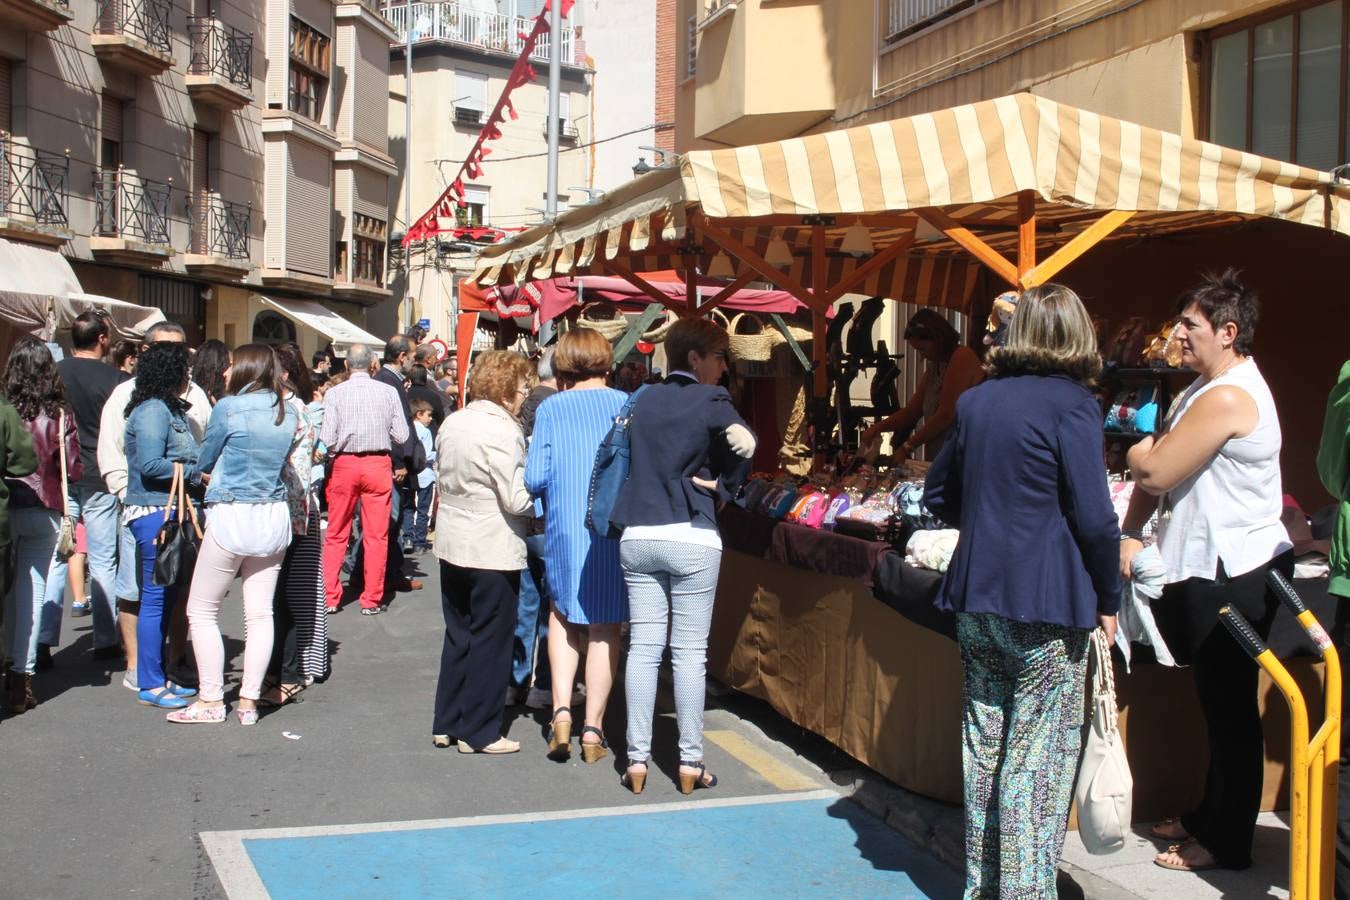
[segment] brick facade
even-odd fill
[[[673,154],[675,147],[677,37],[677,0],[656,0],[656,42],[654,58],[655,66],[655,115],[656,127],[655,146]]]

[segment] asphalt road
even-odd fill
[[[508,711],[508,735],[523,742],[523,753],[501,757],[469,756],[431,746],[430,720],[442,631],[437,580],[431,557],[424,557],[426,588],[397,596],[386,615],[362,618],[351,605],[330,620],[334,676],[304,692],[299,702],[265,715],[257,726],[170,726],[159,711],[138,705],[121,683],[122,672],[91,659],[90,619],[66,619],[55,669],[37,676],[38,709],[0,722],[0,898],[224,898],[222,882],[198,835],[204,832],[454,819],[470,816],[532,815],[579,809],[635,807],[683,800],[674,783],[676,730],[665,689],[658,704],[655,767],[643,796],[635,797],[618,786],[619,760],[613,755],[594,766],[548,762],[542,735],[546,713],[518,707]],[[693,796],[721,801],[833,787],[823,771],[857,764],[754,704],[733,702],[708,712],[707,763],[722,779],[717,788]],[[227,700],[232,702],[242,663],[242,614],[235,590],[221,613],[228,655]],[[622,750],[622,694],[616,694],[605,730]]]

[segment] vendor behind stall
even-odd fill
[[[924,449],[925,459],[933,460],[942,447],[947,434],[955,420],[957,399],[965,391],[984,380],[980,359],[972,349],[961,345],[960,334],[941,314],[931,309],[920,309],[909,319],[903,336],[911,348],[926,360],[926,366],[915,393],[901,410],[875,423],[863,432],[860,444],[865,447],[875,442],[884,431],[894,431],[905,439],[893,450],[897,460],[908,458],[919,446]]]

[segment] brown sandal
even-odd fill
[[[1221,866],[1206,849],[1197,842],[1191,841],[1170,845],[1165,852],[1155,856],[1154,862],[1157,866],[1174,871],[1195,872],[1220,868]],[[1192,862],[1187,859],[1183,852],[1196,850],[1209,857],[1208,862]],[[1168,857],[1174,857],[1175,861]]]
[[[1169,843],[1184,842],[1191,840],[1191,836],[1181,823],[1181,816],[1166,818],[1152,825],[1149,830],[1150,836],[1155,839],[1168,841]]]

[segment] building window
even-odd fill
[[[473,127],[479,127],[487,110],[488,80],[486,74],[456,70],[454,76],[454,118],[456,123]]]
[[[353,217],[353,238],[354,254],[352,275],[353,281],[379,286],[383,286],[385,270],[384,262],[387,239],[387,225],[385,221],[356,212]]]
[[[327,92],[331,58],[329,38],[296,17],[292,16],[289,77],[289,110],[315,121],[321,121],[324,100]]]
[[[456,216],[459,227],[484,227],[490,224],[489,213],[489,189],[477,187],[466,187],[464,191],[464,206],[457,208]]]
[[[1210,141],[1276,159],[1289,160],[1319,170],[1330,170],[1347,159],[1347,84],[1342,72],[1348,49],[1344,25],[1350,18],[1350,0],[1322,1],[1283,7],[1270,13],[1211,30],[1206,43],[1208,80],[1204,124]]]
[[[994,0],[878,0],[882,4],[879,15],[883,46],[894,43],[977,6],[984,5]]]

